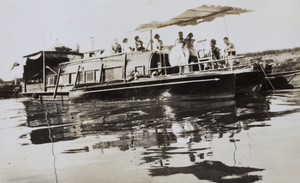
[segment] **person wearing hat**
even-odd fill
[[[221,51],[216,45],[216,41],[215,39],[211,39],[210,43],[212,55],[212,59],[215,60],[220,59],[221,57]]]

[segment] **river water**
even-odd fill
[[[83,102],[61,101],[38,101],[23,99],[0,99],[0,143],[1,147],[0,156],[0,182],[97,182],[152,182],[250,182],[299,182],[300,150],[300,91],[295,89],[241,96],[237,96],[235,99],[222,101],[206,101],[178,99],[107,102],[92,100]]]

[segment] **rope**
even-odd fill
[[[229,37],[227,26],[225,16],[223,18],[225,26],[227,37]]]
[[[269,79],[267,75],[261,65],[262,64],[258,64],[263,72],[269,83],[274,91],[276,91],[273,85]]]

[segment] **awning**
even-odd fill
[[[251,12],[251,10],[244,9],[227,6],[213,6],[203,5],[196,8],[186,10],[181,14],[167,21],[153,21],[149,23],[140,25],[134,30],[137,31],[144,31],[156,29],[169,26],[175,25],[179,26],[196,25],[200,23],[206,22],[210,22],[219,17],[223,17],[226,15],[238,15],[241,13]]]

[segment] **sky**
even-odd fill
[[[177,31],[183,31],[185,37],[189,32],[193,32],[195,40],[208,39],[216,38],[218,47],[224,47],[223,37],[228,36],[235,45],[238,53],[242,53],[274,49],[291,48],[300,46],[300,21],[298,20],[300,16],[300,1],[292,0],[183,0],[95,0],[0,0],[0,78],[7,80],[12,80],[15,76],[22,77],[22,65],[26,63],[22,56],[44,50],[49,50],[54,43],[56,39],[64,45],[71,48],[75,48],[76,43],[80,45],[80,51],[83,52],[92,50],[92,36],[95,49],[102,49],[108,47],[116,37],[120,43],[126,36],[129,40],[129,44],[134,44],[133,39],[135,35],[139,35],[142,41],[146,44],[149,40],[149,32],[139,32],[133,31],[139,24],[148,23],[152,21],[158,21],[167,20],[180,14],[187,9],[194,8],[203,4],[214,5],[224,5],[249,9],[254,11],[239,15],[231,15],[224,18],[217,18],[212,22],[199,24],[195,26],[180,27],[174,26],[158,29],[153,31],[153,35],[157,33],[159,34],[165,45],[172,45],[177,37]],[[12,70],[10,69],[15,61],[21,64],[21,65]]]

